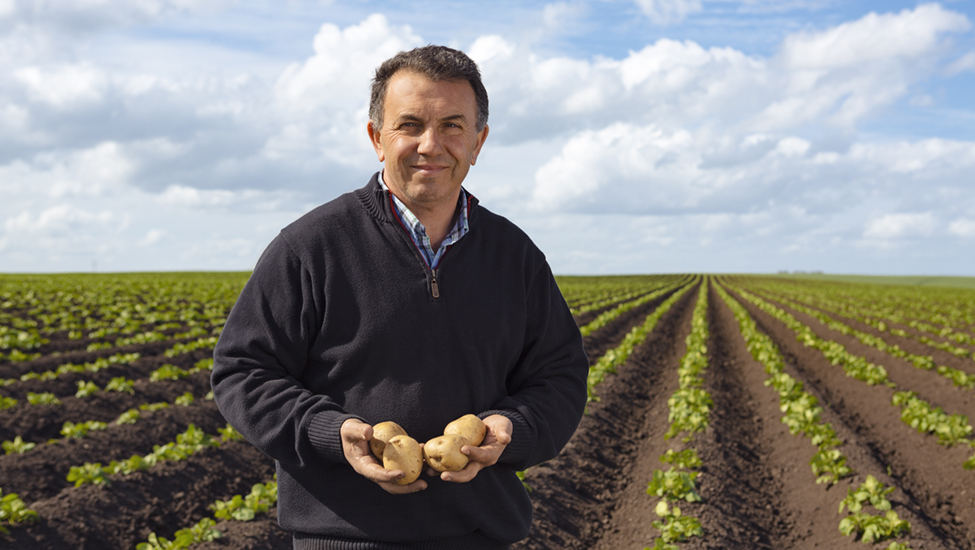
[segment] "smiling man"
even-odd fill
[[[531,502],[516,473],[557,455],[579,423],[586,401],[587,362],[577,327],[559,291],[545,257],[519,228],[483,207],[461,186],[487,139],[488,98],[475,63],[459,50],[431,45],[395,55],[380,66],[374,78],[367,131],[382,167],[364,187],[324,204],[285,228],[265,251],[228,318],[214,354],[213,391],[221,412],[251,443],[276,460],[279,486],[278,520],[293,535],[295,549],[504,549],[527,535],[531,522]],[[461,471],[438,473],[432,470],[409,484],[398,484],[406,472],[386,469],[368,450],[374,424],[391,419],[420,443],[442,434],[449,421],[474,413],[488,426],[483,443],[460,449],[470,460]]]

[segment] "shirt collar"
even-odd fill
[[[383,190],[389,192],[397,212],[403,220],[407,222],[414,233],[424,235],[426,232],[425,227],[420,221],[398,197],[390,191],[388,186],[384,180],[384,171],[380,170],[378,180]],[[460,208],[459,214],[451,230],[448,234],[447,240],[454,242],[469,231],[468,206],[468,196],[465,189],[462,186],[458,200]]]

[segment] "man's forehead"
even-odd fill
[[[385,104],[387,112],[392,107],[397,113],[389,113],[401,118],[407,116],[419,117],[422,111],[430,109],[445,109],[449,111],[444,117],[459,118],[467,118],[476,114],[476,99],[470,83],[465,80],[434,80],[420,73],[409,71],[403,71],[395,74],[391,79],[386,92]]]

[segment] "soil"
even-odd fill
[[[807,438],[791,435],[781,420],[777,393],[765,384],[765,369],[749,355],[730,309],[712,289],[708,295],[709,363],[704,385],[714,401],[709,428],[688,441],[663,438],[669,424],[667,399],[678,388],[677,371],[697,294],[692,288],[660,319],[655,329],[622,367],[598,386],[599,401],[590,403],[576,433],[558,457],[525,473],[534,505],[534,525],[528,537],[512,549],[638,550],[653,545],[656,498],[645,493],[654,470],[670,468],[658,459],[669,449],[695,448],[703,462],[697,488],[704,502],[682,505],[682,511],[700,518],[705,535],[681,544],[681,549],[852,549],[866,546],[839,533],[838,503],[869,474],[899,489],[890,496],[894,511],[912,523],[912,534],[898,539],[916,550],[975,550],[975,474],[960,467],[972,451],[966,447],[946,448],[900,422],[899,409],[891,405],[892,388],[861,384],[830,363],[817,350],[803,346],[788,327],[742,300],[747,310],[781,350],[788,370],[824,407],[823,415],[844,442],[840,448],[856,474],[832,486],[817,484],[808,462],[817,450]],[[169,359],[162,354],[173,341],[125,348],[143,354],[139,360],[90,375],[17,383],[0,389],[0,394],[24,401],[0,413],[0,440],[19,435],[39,446],[28,453],[0,456],[0,486],[5,494],[17,493],[41,519],[32,525],[10,527],[10,535],[0,535],[0,549],[131,550],[153,531],[164,538],[213,514],[207,507],[217,500],[248,493],[252,485],[272,479],[274,462],[245,442],[232,442],[128,476],[110,476],[110,486],[74,486],[66,481],[68,468],[88,462],[107,462],[149,452],[153,445],[171,441],[191,423],[212,434],[225,423],[217,408],[205,398],[209,378],[205,372],[177,381],[149,383],[149,373],[168,362],[186,369],[211,353],[207,349]],[[911,389],[937,406],[975,418],[975,392],[954,388],[947,380],[878,352],[778,303],[820,334],[885,367],[899,389]],[[249,522],[218,521],[222,539],[193,547],[205,550],[291,549],[290,537],[278,526],[275,509]],[[620,317],[584,340],[592,361],[613,347],[668,296],[663,296]],[[59,341],[50,347],[65,353],[24,363],[0,365],[0,378],[15,378],[26,372],[50,370],[67,361],[78,363],[120,352],[108,349],[90,353]],[[76,380],[95,380],[100,387],[116,375],[136,379],[135,394],[103,393],[84,399],[74,397]],[[187,391],[195,395],[194,403],[145,413],[136,425],[114,425],[117,416],[143,402],[170,402]],[[68,421],[101,420],[110,425],[83,438],[48,443]],[[62,406],[29,406],[24,398],[27,392],[55,392]],[[928,352],[951,366],[969,361]],[[910,339],[895,342],[909,350]]]

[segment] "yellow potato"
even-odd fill
[[[469,458],[460,451],[462,446],[469,444],[467,440],[457,434],[448,434],[431,439],[425,443],[423,449],[423,455],[429,465],[438,472],[462,470],[467,465]]]
[[[386,442],[383,454],[383,466],[388,470],[401,470],[405,472],[405,476],[393,482],[399,485],[407,485],[419,478],[423,465],[423,453],[418,442],[407,435],[395,435]]]
[[[391,438],[397,435],[407,435],[406,431],[396,423],[391,421],[384,421],[373,426],[373,437],[369,442],[370,448],[375,457],[382,462],[385,445]]]
[[[468,414],[453,421],[446,426],[443,434],[455,434],[463,437],[472,446],[480,446],[486,434],[486,425],[476,416],[472,414]]]

